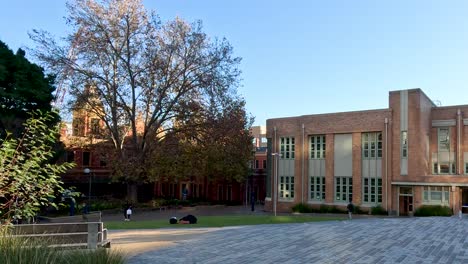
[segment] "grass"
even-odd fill
[[[169,224],[169,219],[165,220],[134,221],[125,222],[123,221],[113,221],[105,222],[105,227],[109,229],[150,229],[163,228],[210,227],[218,227],[231,226],[248,225],[271,224],[295,223],[314,222],[325,221],[342,220],[346,218],[342,217],[331,217],[309,216],[236,216],[202,216],[198,218],[198,223],[192,225],[172,224],[174,225]]]

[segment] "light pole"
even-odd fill
[[[272,155],[274,158],[274,192],[273,207],[274,215],[277,216],[277,211],[278,193],[278,185],[277,181],[279,170],[279,159],[281,156],[281,154],[279,153],[272,153]]]
[[[91,198],[91,187],[92,183],[91,178],[91,170],[89,168],[85,168],[83,172],[87,175],[89,176],[88,181],[89,181],[88,196],[88,206],[89,206]]]

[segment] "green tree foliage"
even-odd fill
[[[4,139],[0,139],[0,219],[5,223],[9,223],[15,218],[26,218],[34,216],[42,206],[50,205],[54,198],[55,193],[62,191],[60,177],[59,175],[72,167],[72,163],[56,164],[52,164],[50,161],[54,153],[53,147],[58,137],[58,127],[50,128],[49,123],[55,118],[55,114],[44,114],[40,112],[35,112],[37,113],[27,120],[24,125],[24,131],[19,139],[9,135]]]
[[[203,116],[203,120],[190,119],[177,121],[177,130],[167,135],[151,153],[150,158],[146,160],[146,167],[151,169],[147,173],[152,179],[165,182],[176,182],[182,180],[212,180],[229,182],[233,181],[242,182],[249,173],[249,162],[252,157],[252,137],[249,132],[253,119],[248,117],[244,108],[245,102],[240,98],[236,99],[232,98],[212,107]]]
[[[23,123],[28,117],[29,112],[35,110],[50,111],[53,98],[54,86],[54,77],[44,75],[43,69],[37,65],[30,62],[25,58],[25,53],[21,48],[15,54],[10,50],[6,44],[0,41],[0,137],[6,136],[7,131],[12,133],[16,136],[20,135],[23,129]],[[54,115],[54,118],[48,122],[55,123],[58,121],[58,115]]]

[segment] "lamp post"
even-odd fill
[[[91,187],[92,183],[91,178],[91,170],[89,168],[85,168],[83,172],[87,175],[89,176],[88,181],[89,181],[88,196],[88,205],[90,204],[91,196]]]
[[[281,154],[279,153],[272,153],[272,155],[274,158],[274,192],[273,207],[274,215],[277,216],[277,211],[278,193],[278,185],[277,181],[279,170],[279,159],[281,156]]]

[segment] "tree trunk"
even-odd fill
[[[137,191],[138,187],[136,183],[127,183],[127,200],[133,203],[134,203],[138,202],[137,195]]]

